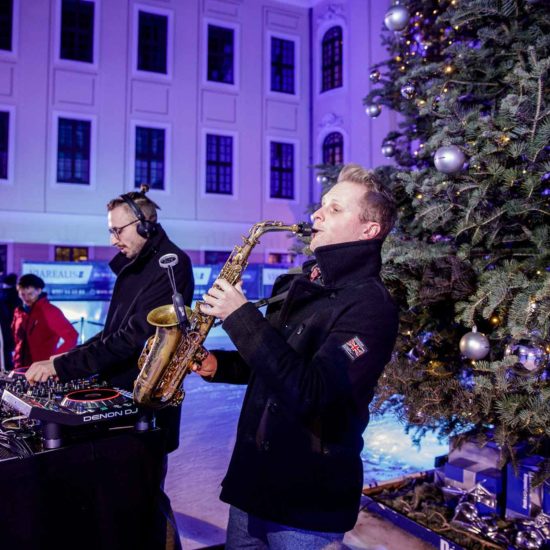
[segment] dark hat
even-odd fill
[[[39,277],[33,274],[25,274],[20,277],[18,281],[18,286],[25,288],[31,287],[43,289],[45,286],[44,280]]]
[[[11,286],[15,286],[17,282],[17,275],[14,273],[9,273],[4,276],[2,282],[6,285]]]

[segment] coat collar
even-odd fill
[[[30,306],[26,306],[23,302],[20,306],[17,306],[23,311],[27,313],[29,313],[33,310],[38,311],[42,306],[43,305],[48,302],[47,296],[46,292],[42,291],[35,302]]]
[[[130,266],[137,266],[145,264],[150,258],[158,252],[161,241],[167,236],[164,230],[159,223],[158,226],[158,231],[154,236],[147,240],[144,246],[140,252],[135,258],[131,259],[126,258],[126,256],[120,252],[116,254],[109,264],[111,269],[117,276],[125,269]]]
[[[363,240],[324,246],[317,248],[315,252],[315,260],[310,260],[303,265],[303,273],[309,274],[316,262],[320,269],[324,285],[329,287],[345,285],[362,279],[379,275],[381,268],[381,253],[382,241],[378,239]]]

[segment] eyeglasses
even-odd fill
[[[108,231],[111,235],[117,239],[119,239],[122,232],[125,228],[138,222],[140,221],[137,219],[123,226],[118,228],[116,227],[109,228]]]

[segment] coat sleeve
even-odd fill
[[[236,384],[244,384],[248,383],[250,372],[250,367],[244,360],[240,354],[236,351],[215,350],[211,352],[216,357],[218,364],[216,373],[210,381],[214,382]]]
[[[19,306],[14,311],[11,325],[11,329],[15,345],[13,355],[13,360],[14,368],[18,368],[22,366],[23,354],[23,350],[25,335],[23,324],[24,324],[24,320],[27,315]]]
[[[63,343],[55,350],[55,353],[63,353],[68,351],[75,347],[78,339],[78,333],[59,308],[50,304],[47,315],[47,321],[49,329],[59,338],[63,339]]]
[[[143,347],[144,343],[153,331],[139,313],[130,317],[127,322],[116,331],[102,339],[98,339],[77,348],[60,357],[54,359],[54,366],[57,374],[62,382],[76,378],[83,378],[98,374],[107,375],[111,372],[116,372],[119,365],[124,363],[129,357],[137,355]]]
[[[333,404],[342,400],[353,400],[361,416],[368,418],[368,408],[378,379],[392,352],[397,329],[397,319],[393,304],[388,304],[390,315],[381,307],[379,312],[371,310],[365,315],[364,304],[352,304],[336,318],[324,341],[311,358],[305,358],[294,350],[286,340],[252,304],[246,303],[226,319],[224,326],[243,359],[257,375],[263,377],[275,395],[295,414],[307,416],[320,414]],[[354,344],[358,347],[353,351]]]

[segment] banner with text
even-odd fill
[[[110,301],[116,277],[110,268],[108,262],[37,262],[23,261],[22,268],[22,274],[32,273],[42,278],[46,284],[45,290],[51,300],[61,301],[66,300],[78,301],[82,300],[91,301],[95,300]]]

